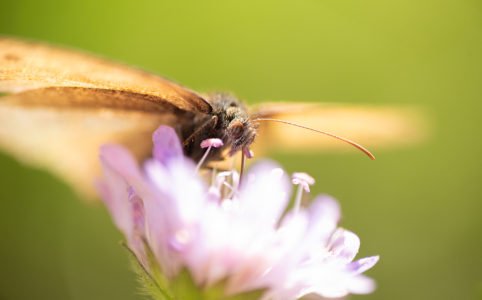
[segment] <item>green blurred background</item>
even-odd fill
[[[197,91],[228,90],[251,103],[276,100],[317,102],[326,101],[343,103],[414,104],[423,106],[431,115],[433,131],[430,139],[417,147],[375,152],[377,160],[373,162],[358,153],[346,155],[336,154],[303,155],[280,152],[272,155],[290,171],[306,171],[318,180],[313,193],[328,193],[341,200],[344,217],[342,225],[358,234],[362,242],[359,257],[380,254],[382,260],[367,274],[377,280],[379,287],[373,295],[351,297],[357,299],[477,299],[482,296],[482,225],[481,142],[482,50],[482,2],[478,0],[407,0],[403,1],[359,0],[156,1],[150,0],[129,1],[1,0],[0,5],[0,33],[69,45],[158,72],[172,78]],[[23,166],[8,156],[0,155],[0,299],[141,299],[123,249],[117,243],[122,237],[113,226],[105,209],[100,205],[86,205],[63,183],[45,172]]]

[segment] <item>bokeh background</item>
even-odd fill
[[[373,0],[315,0],[173,1],[149,0],[127,1],[88,0],[78,1],[54,0],[1,0],[0,5],[0,33],[73,46],[158,72],[172,78],[197,91],[222,90],[231,91],[249,103],[284,100],[290,101],[421,105],[429,113],[432,124],[431,137],[419,146],[374,152],[378,159],[373,162],[356,152],[352,154],[324,153],[304,155],[279,151],[271,156],[281,162],[288,171],[306,171],[318,179],[312,194],[327,193],[341,200],[344,218],[342,225],[358,234],[362,242],[359,257],[380,254],[382,260],[366,274],[375,278],[379,286],[374,295],[356,296],[351,299],[480,299],[482,294],[482,171],[480,131],[482,127],[482,2],[477,0],[413,0],[395,1]],[[101,204],[85,204],[61,181],[43,171],[21,165],[9,156],[0,154],[0,299],[141,299],[124,251],[117,243],[122,238],[111,222],[108,214]]]

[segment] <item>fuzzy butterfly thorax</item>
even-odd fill
[[[257,136],[257,131],[259,124],[253,123],[249,117],[246,106],[232,94],[226,93],[218,93],[214,94],[209,94],[206,98],[208,102],[212,105],[212,113],[208,115],[202,114],[196,114],[193,119],[193,122],[182,126],[182,138],[186,140],[194,133],[194,138],[185,142],[188,142],[185,148],[186,155],[197,161],[201,158],[206,150],[197,146],[203,141],[210,138],[220,138],[224,143],[223,147],[212,149],[207,159],[209,161],[224,160],[226,151],[233,154],[245,147],[249,147],[255,140]]]

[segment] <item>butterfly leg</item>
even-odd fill
[[[245,149],[245,146],[242,147],[241,156],[241,166],[239,178],[238,191],[241,187],[242,181],[245,165],[246,161]]]
[[[207,126],[212,122],[214,121],[214,127],[216,126],[218,119],[218,117],[217,116],[213,116],[212,118],[204,123],[198,128],[182,143],[182,147],[184,147],[188,145],[194,138],[197,135]]]

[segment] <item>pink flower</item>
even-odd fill
[[[146,270],[150,271],[145,246],[149,247],[166,278],[171,281],[186,267],[198,288],[208,288],[225,279],[225,295],[241,294],[253,290],[264,290],[261,299],[296,299],[311,292],[326,297],[340,297],[350,293],[371,293],[375,287],[373,280],[360,274],[378,262],[378,255],[353,261],[361,243],[354,233],[336,227],[340,217],[340,207],[335,199],[323,195],[315,198],[309,208],[297,207],[283,215],[288,204],[292,187],[286,174],[274,162],[262,162],[251,168],[242,190],[236,190],[240,177],[235,171],[221,172],[215,176],[210,186],[195,173],[196,166],[188,159],[183,156],[181,145],[174,131],[170,127],[162,126],[154,133],[153,159],[146,161],[141,169],[129,151],[118,145],[106,145],[101,148],[101,162],[104,173],[104,180],[97,183],[97,187],[117,226],[126,237],[129,246]],[[299,184],[303,178],[312,178],[304,175],[294,177]],[[209,142],[209,146],[216,146],[215,142]]]

